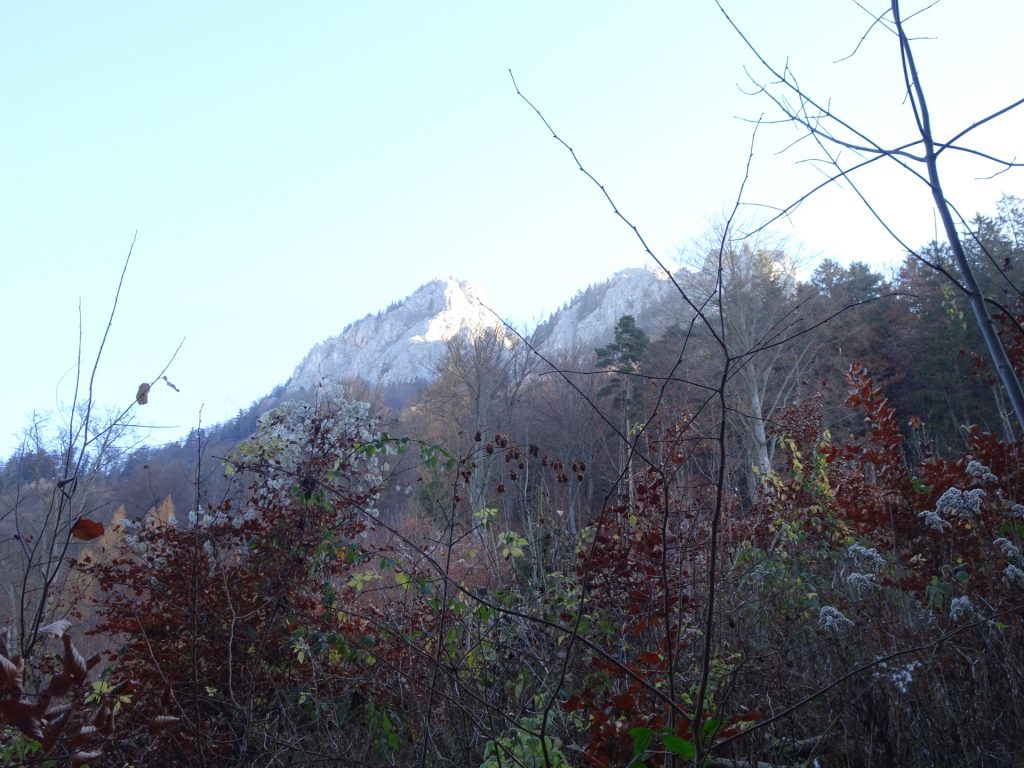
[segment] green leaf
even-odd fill
[[[651,728],[642,727],[631,728],[629,732],[633,739],[633,756],[638,757],[644,753],[651,742],[654,734]]]
[[[692,760],[696,754],[696,749],[693,743],[673,734],[663,734],[661,737],[664,747],[671,753],[685,760]]]
[[[708,719],[702,726],[701,731],[702,741],[706,743],[711,740],[721,727],[722,724],[720,720],[714,719]]]

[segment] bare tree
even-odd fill
[[[972,120],[948,139],[939,139],[934,133],[923,81],[916,63],[912,38],[908,35],[899,0],[891,0],[885,10],[872,14],[871,24],[861,39],[877,32],[891,33],[900,53],[905,102],[912,115],[917,135],[895,146],[887,146],[856,126],[856,120],[840,115],[828,101],[806,91],[788,65],[779,67],[770,63],[717,0],[719,9],[744,41],[768,76],[765,82],[751,75],[756,93],[767,96],[787,121],[796,125],[821,153],[812,160],[827,168],[826,179],[798,199],[780,208],[768,224],[786,216],[817,191],[840,181],[847,183],[880,224],[908,251],[944,275],[966,297],[992,363],[1003,386],[1020,428],[1024,432],[1024,391],[995,328],[987,305],[999,307],[998,301],[983,294],[970,264],[958,226],[969,231],[967,223],[950,199],[943,185],[938,164],[942,156],[964,155],[980,160],[999,173],[1024,165],[1014,159],[997,157],[964,142],[978,127],[990,123],[1024,104],[1021,97],[996,111]],[[919,180],[929,192],[956,265],[956,275],[929,261],[901,240],[892,223],[886,221],[858,185],[858,173],[882,160],[891,162]]]
[[[91,364],[85,364],[80,340],[72,399],[54,437],[49,426],[38,418],[26,433],[22,446],[12,461],[18,482],[8,491],[0,518],[6,535],[2,554],[17,632],[17,645],[22,656],[29,657],[39,640],[41,627],[68,614],[72,607],[61,598],[70,558],[76,551],[77,541],[94,538],[103,532],[94,517],[107,514],[108,499],[101,483],[105,472],[134,447],[134,412],[149,396],[150,382],[139,386],[134,397],[128,394],[126,406],[105,413],[98,405],[96,379],[113,324],[134,246],[134,238],[121,272],[101,341]],[[170,363],[151,380],[163,378]],[[126,394],[136,388],[134,381],[125,386]]]

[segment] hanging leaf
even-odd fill
[[[53,750],[57,745],[58,740],[67,722],[71,710],[69,709],[62,712],[44,724],[43,733],[44,737],[41,743],[42,753],[47,753]]]
[[[21,691],[23,683],[24,671],[24,666],[19,656],[12,660],[0,654],[0,688],[9,690],[11,692],[16,693]]]
[[[72,528],[71,533],[73,537],[83,541],[88,541],[99,537],[104,534],[104,528],[101,523],[84,518],[77,521]]]
[[[148,396],[150,388],[150,384],[146,382],[142,382],[138,387],[136,395],[136,402],[140,405],[144,405],[148,403]]]
[[[77,684],[84,682],[87,672],[87,666],[86,661],[78,651],[73,644],[70,635],[66,634],[62,638],[65,651],[63,659],[63,674],[68,676]]]
[[[158,736],[172,726],[180,722],[180,718],[166,715],[161,715],[153,718],[149,724],[149,734],[152,736]]]
[[[61,638],[71,626],[71,622],[65,619],[61,619],[39,628],[38,632],[41,634],[47,634],[57,638]]]
[[[166,375],[161,377],[164,382],[172,389],[176,392],[180,392],[180,389],[176,385],[169,381]]]

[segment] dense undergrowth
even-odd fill
[[[106,651],[102,674],[91,680],[68,659],[69,683],[47,693],[48,654],[8,679],[0,710],[9,724],[4,755],[9,765],[57,764],[84,752],[91,765],[347,765],[514,766],[797,765],[1014,765],[1024,724],[1021,619],[1024,578],[1021,445],[975,430],[963,455],[951,460],[926,455],[911,464],[897,416],[863,369],[848,372],[849,406],[867,426],[855,439],[838,441],[821,428],[817,398],[795,404],[776,420],[775,436],[785,453],[752,505],[719,490],[691,418],[651,427],[642,435],[656,461],[632,473],[629,485],[572,533],[558,509],[559,496],[585,480],[587,467],[497,435],[476,435],[474,452],[464,456],[382,434],[365,408],[345,402],[287,406],[264,417],[259,433],[230,456],[230,470],[246,480],[247,495],[178,519],[166,513],[119,527],[77,558],[76,569],[90,587],[74,608]],[[425,484],[433,478],[449,498],[448,519],[423,531],[381,520],[373,504],[394,463],[414,453]],[[532,537],[500,524],[493,509],[464,515],[464,500],[478,463],[489,455],[503,465],[498,484],[535,472],[536,529]],[[57,693],[77,718],[99,707],[110,719],[80,733],[47,731]],[[716,503],[723,505],[712,580],[712,515]]]

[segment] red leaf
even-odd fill
[[[72,536],[80,540],[87,541],[100,537],[104,534],[104,528],[101,523],[90,520],[86,518],[82,518],[77,521],[72,528],[71,532]]]
[[[632,695],[625,693],[612,698],[612,702],[620,709],[626,711],[632,711],[636,706],[636,702]]]
[[[572,712],[583,708],[584,706],[578,695],[573,694],[569,699],[562,703],[562,709],[566,712]]]

